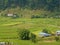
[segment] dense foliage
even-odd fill
[[[31,34],[31,38],[32,42],[36,43],[36,35],[32,33]]]
[[[29,40],[29,34],[30,32],[26,29],[24,29],[20,31],[19,34],[21,40]]]
[[[18,7],[22,8],[35,9],[41,9],[53,11],[57,10],[55,11],[60,11],[60,0],[0,0],[0,9],[12,8],[10,7],[14,8]]]

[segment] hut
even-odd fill
[[[5,42],[0,42],[0,45],[5,45]]]
[[[57,31],[56,32],[56,36],[60,36],[60,30],[59,30]]]
[[[20,17],[16,14],[7,14],[8,17],[16,18]]]
[[[11,17],[15,14],[7,14],[8,17]]]
[[[0,45],[13,45],[13,43],[11,42],[0,42]]]
[[[47,33],[41,32],[39,34],[40,37],[48,37],[52,35]]]

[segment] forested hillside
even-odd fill
[[[21,17],[35,18],[42,18],[40,17],[44,18],[48,18],[46,17],[51,18],[51,17],[56,18],[60,18],[60,0],[0,0],[0,11],[1,15],[6,15],[7,13],[11,13],[19,15]],[[4,11],[3,12],[3,10],[4,10]]]
[[[14,8],[18,7],[22,8],[35,9],[35,10],[37,9],[41,9],[53,11],[57,10],[55,11],[60,11],[60,0],[0,0],[0,10],[3,10],[7,8],[12,8],[10,7]]]

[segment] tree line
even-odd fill
[[[35,9],[34,10],[38,9],[42,9],[52,11],[56,11],[54,10],[59,11],[60,11],[60,0],[0,0],[0,10],[3,10],[7,8],[14,8],[19,7],[24,9],[26,8],[29,9],[33,9],[31,10]]]

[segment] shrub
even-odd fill
[[[29,40],[30,39],[29,36],[30,31],[26,29],[22,29],[24,30],[19,31],[19,36],[21,40]]]
[[[57,35],[55,38],[56,41],[59,41],[59,37]]]
[[[31,38],[32,42],[36,43],[36,35],[32,33],[31,34]]]
[[[40,18],[40,16],[38,15],[32,15],[31,18]]]
[[[48,33],[50,32],[46,29],[42,29],[44,30],[41,32]]]
[[[12,18],[19,18],[19,15],[15,14],[13,14]]]

